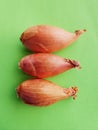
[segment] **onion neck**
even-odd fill
[[[75,34],[78,36],[84,33],[85,31],[86,33],[86,29],[82,30],[77,30],[76,29]]]
[[[65,61],[69,63],[73,66],[73,68],[81,69],[80,63],[78,61],[74,60],[66,59],[65,57]]]
[[[76,95],[78,91],[78,88],[76,87],[72,87],[70,88],[64,88],[64,92],[67,96],[68,97],[72,96],[74,100],[77,96],[78,95]]]

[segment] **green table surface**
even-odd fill
[[[1,0],[0,3],[0,130],[98,130],[98,1],[96,0],[7,0]],[[18,98],[17,98],[15,89],[21,82],[27,79],[32,78],[18,69],[18,61],[24,56],[31,53],[21,44],[19,39],[20,35],[24,30],[30,26],[36,25],[38,24],[46,24],[60,27],[71,32],[78,29],[87,29],[87,32],[83,34],[80,38],[68,47],[60,51],[53,53],[55,54],[64,57],[79,60],[83,69],[79,70],[73,69],[57,76],[48,78],[47,79],[63,87],[78,86],[79,90],[78,96],[76,100],[74,100],[71,98],[64,100],[58,102],[48,107],[39,107],[29,106],[25,104]]]

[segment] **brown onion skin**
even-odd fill
[[[20,38],[20,39],[26,48],[27,48],[32,51],[37,52],[45,53],[46,51],[46,53],[55,52],[62,49],[66,47],[76,40],[80,35],[86,31],[87,30],[76,30],[75,33],[71,33],[64,30],[60,28],[52,26],[44,25],[37,25],[39,26],[34,26],[29,28],[23,32]]]
[[[76,96],[76,94],[78,90],[77,87],[65,88],[63,88],[49,81],[42,79],[30,79],[32,80],[27,80],[22,83],[17,87],[16,91],[18,95],[23,101],[25,103],[30,105],[41,106],[48,106],[55,103],[56,102],[60,100],[65,99],[72,96],[74,99]]]
[[[30,74],[28,75],[34,76],[38,78],[44,78],[49,77],[60,74],[60,73],[64,73],[63,72],[73,68],[79,68],[80,66],[79,62],[78,62],[74,60],[66,59],[56,55],[48,53],[36,53],[38,54],[34,54],[28,55],[22,58],[19,63],[19,69],[20,67],[22,71],[23,70],[26,74]]]

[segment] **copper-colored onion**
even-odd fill
[[[25,103],[30,105],[41,106],[47,106],[52,104],[60,100],[65,99],[72,96],[74,99],[76,96],[76,94],[78,90],[77,87],[63,88],[49,81],[41,79],[30,79],[32,80],[27,80],[22,83],[18,86],[16,90],[18,95],[23,101]]]
[[[86,31],[87,30],[78,30],[74,32],[76,33],[71,33],[64,30],[60,28],[46,25],[37,25],[39,26],[34,26],[29,28],[23,32],[20,38],[20,39],[26,48],[30,49],[31,51],[44,53],[46,52],[51,53],[49,52],[54,52],[62,49],[66,47],[76,40],[77,40],[80,35]]]
[[[20,68],[26,73],[32,76],[34,76],[38,78],[44,78],[56,75],[73,68],[80,68],[80,65],[78,61],[67,59],[61,57],[53,54],[47,53],[36,53],[38,54],[33,54],[26,56],[20,60],[19,65]]]

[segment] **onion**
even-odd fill
[[[73,68],[80,68],[80,63],[77,61],[64,58],[61,57],[53,54],[47,53],[36,53],[38,54],[34,54],[28,55],[21,59],[19,63],[19,66],[21,69],[22,70],[26,73],[32,76],[34,76],[38,78],[44,78],[56,75]]]
[[[46,52],[51,53],[49,52],[54,52],[62,49],[66,47],[76,40],[77,40],[80,35],[86,31],[85,29],[83,30],[78,30],[74,32],[76,33],[71,33],[64,30],[60,28],[46,25],[37,25],[39,26],[34,26],[29,28],[23,32],[20,38],[20,39],[26,48],[30,49],[31,51],[44,53]]]
[[[41,106],[47,106],[52,104],[60,100],[65,99],[72,96],[74,99],[76,96],[76,94],[78,90],[77,87],[63,88],[49,81],[42,79],[30,79],[32,80],[27,80],[22,83],[18,86],[16,90],[18,95],[23,101],[25,103],[30,105]]]

